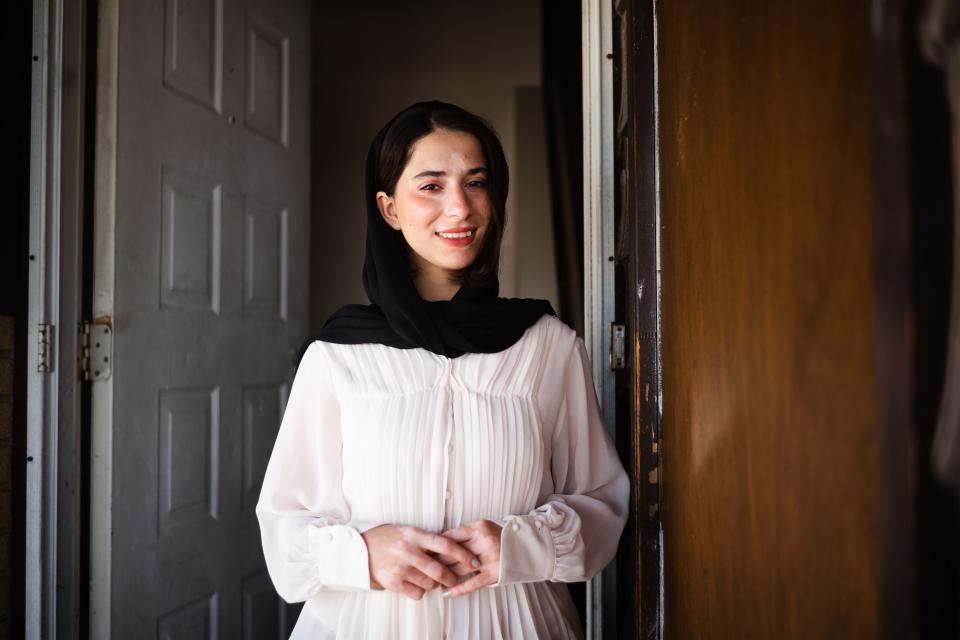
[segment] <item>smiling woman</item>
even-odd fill
[[[506,222],[506,203],[509,187],[507,164],[501,144],[488,123],[460,108],[443,108],[427,113],[414,110],[397,119],[386,132],[378,159],[376,205],[389,227],[401,231],[408,251],[415,284],[425,300],[450,299],[460,283],[488,284],[497,277],[501,243]],[[443,238],[441,234],[451,235],[470,234],[460,238]]]
[[[375,137],[366,160],[367,249],[362,280],[372,304],[344,306],[329,319],[302,358],[266,473],[257,509],[267,567],[278,593],[289,602],[306,602],[291,638],[483,638],[582,638],[577,612],[565,583],[588,580],[611,561],[626,520],[629,482],[601,418],[585,344],[545,300],[498,297],[497,258],[506,217],[507,167],[498,138],[482,119],[456,106],[435,101],[415,104],[395,116]]]
[[[484,246],[494,207],[488,189],[487,171],[483,151],[477,138],[470,133],[439,128],[414,143],[409,160],[401,175],[393,183],[383,182],[392,193],[382,190],[377,193],[377,206],[390,228],[401,231],[410,249],[411,265],[415,272],[415,284],[425,300],[450,299],[459,286],[459,276],[473,264]],[[502,205],[494,229],[503,227]],[[500,240],[495,237],[491,244]]]

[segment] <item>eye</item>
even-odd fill
[[[482,179],[477,179],[477,180],[470,181],[469,186],[473,186],[481,188],[483,188],[487,186],[487,181]]]
[[[440,186],[434,183],[430,183],[421,187],[421,190],[433,191],[440,188]]]

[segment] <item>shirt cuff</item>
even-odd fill
[[[370,590],[369,560],[366,544],[357,528],[347,525],[328,525],[326,526],[311,526],[309,533],[309,542],[311,553],[316,562],[317,576],[320,582],[319,587],[341,590]]]
[[[354,520],[348,523],[350,527],[356,529],[359,533],[363,534],[370,529],[380,525],[385,524],[384,522],[364,521],[360,521]]]
[[[501,586],[507,584],[552,580],[556,564],[556,550],[551,531],[540,515],[515,515],[496,522],[502,525],[500,557],[500,573],[498,582],[491,586]]]

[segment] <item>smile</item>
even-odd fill
[[[446,244],[453,246],[462,247],[470,245],[474,241],[476,229],[466,229],[468,230],[463,230],[447,232],[436,232],[436,236],[442,240]]]

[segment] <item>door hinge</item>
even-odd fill
[[[37,371],[41,373],[48,373],[51,369],[51,349],[53,326],[48,323],[40,323],[38,326],[38,350]]]
[[[80,367],[82,379],[86,381],[95,381],[104,380],[110,377],[112,366],[112,332],[110,324],[94,322],[83,322],[80,328]]]
[[[611,369],[617,370],[625,367],[625,324],[611,323]]]

